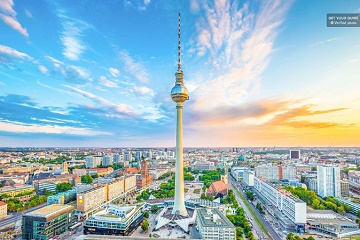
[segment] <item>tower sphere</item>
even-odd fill
[[[179,84],[174,84],[176,85],[172,88],[171,93],[172,100],[175,102],[183,102],[187,100],[188,98],[188,91],[184,85],[177,83]]]

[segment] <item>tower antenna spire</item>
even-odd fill
[[[180,29],[180,13],[178,13],[178,70],[182,69],[181,68],[181,58],[180,60],[181,55],[180,50],[181,50],[180,39],[181,34]]]

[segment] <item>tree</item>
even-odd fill
[[[360,218],[360,210],[358,210],[356,214],[356,216]]]
[[[71,184],[66,182],[63,182],[56,185],[56,193],[65,192],[72,189],[72,185]]]
[[[98,178],[99,177],[98,173],[94,173],[96,174],[92,174],[91,177],[94,178]]]
[[[145,216],[143,217],[147,219],[148,217],[149,219],[149,212],[147,211],[145,211],[143,215]]]
[[[254,193],[250,191],[248,191],[246,192],[246,196],[249,200],[253,201],[254,199]]]
[[[93,183],[93,178],[89,175],[85,175],[81,176],[81,182],[86,184],[90,184]]]
[[[286,239],[287,240],[294,240],[294,234],[290,232],[287,236]]]
[[[156,213],[158,211],[159,207],[157,205],[153,205],[151,208],[151,212],[154,213]]]
[[[149,227],[149,223],[147,219],[145,219],[142,224],[141,227],[143,231],[147,231]]]

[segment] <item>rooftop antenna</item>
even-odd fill
[[[181,55],[180,50],[181,50],[180,39],[181,34],[180,29],[180,13],[178,13],[178,70],[181,70],[181,58],[180,60]]]

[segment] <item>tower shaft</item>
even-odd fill
[[[184,194],[184,184],[183,161],[183,144],[182,139],[183,135],[182,124],[182,111],[183,107],[182,102],[178,102],[176,107],[177,111],[176,135],[176,161],[175,166],[176,170],[175,177],[175,191],[174,206],[172,212],[172,214],[178,214],[184,216],[189,216],[185,207]]]

